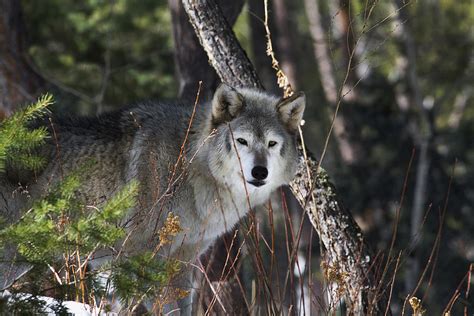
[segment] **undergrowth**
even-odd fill
[[[177,261],[157,258],[156,253],[146,252],[132,256],[123,255],[117,258],[113,248],[125,237],[126,232],[122,224],[129,210],[137,205],[138,182],[132,181],[122,188],[104,203],[97,206],[88,205],[81,199],[80,188],[86,185],[84,177],[95,161],[92,160],[64,176],[57,184],[52,185],[45,196],[37,200],[13,224],[9,218],[4,218],[0,227],[0,251],[5,252],[4,257],[12,266],[19,265],[25,266],[26,273],[7,287],[0,299],[0,313],[15,314],[39,314],[49,311],[59,315],[68,313],[62,302],[67,300],[81,302],[105,311],[110,310],[111,280],[115,293],[125,306],[130,308],[145,300],[155,300],[170,281],[179,271],[181,266]],[[32,104],[0,123],[0,172],[5,172],[6,163],[11,161],[15,166],[37,171],[47,162],[34,154],[34,149],[44,144],[48,134],[47,127],[30,128],[30,124],[47,113],[47,107],[54,102],[51,95],[45,95]],[[91,262],[100,251],[109,251],[111,260],[91,270]],[[179,231],[179,219],[173,218],[172,227],[164,227],[160,236],[165,240]],[[15,256],[8,256],[5,251],[8,247],[15,249]],[[44,296],[55,298],[54,303],[47,305]]]

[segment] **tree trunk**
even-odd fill
[[[189,19],[183,8],[181,1],[177,0],[168,0],[169,7],[171,12],[173,31],[174,45],[175,49],[174,54],[177,75],[180,83],[178,97],[185,99],[194,99],[197,89],[199,80],[203,82],[203,88],[201,97],[208,98],[217,86],[219,79],[215,71],[209,63],[206,53],[200,44],[189,21]],[[224,15],[230,25],[234,24],[243,6],[243,0],[237,0],[223,6]],[[226,3],[222,0],[221,3]]]
[[[299,157],[298,171],[290,185],[293,193],[307,213],[321,240],[326,250],[325,257],[327,264],[328,275],[336,276],[329,281],[335,282],[345,294],[346,303],[351,311],[357,314],[362,314],[369,309],[370,303],[377,305],[371,307],[376,314],[385,311],[386,303],[382,296],[374,298],[377,286],[374,274],[374,269],[369,269],[373,263],[371,254],[363,239],[362,233],[350,214],[342,205],[338,198],[326,172],[318,167],[317,161],[312,157],[305,158],[303,146],[299,146]],[[229,26],[226,22],[219,7],[214,0],[183,0],[183,5],[198,36],[200,41],[207,53],[211,63],[222,80],[234,86],[242,86],[261,87],[254,69]]]
[[[357,75],[355,72],[356,67],[353,65],[357,65],[358,61],[356,60],[354,31],[353,24],[354,22],[351,15],[351,5],[350,0],[340,0],[339,3],[338,16],[338,20],[340,25],[341,33],[341,45],[343,60],[343,69],[347,72],[348,76],[345,85],[345,89],[343,89],[343,93],[345,93],[352,88],[352,91],[346,97],[350,96],[354,96],[354,84],[358,81]]]
[[[33,70],[27,57],[26,33],[21,6],[21,2],[17,0],[0,0],[0,117],[10,115],[14,110],[16,106],[29,102],[34,101],[40,89],[44,84],[43,79]]]
[[[275,25],[277,29],[276,44],[277,50],[279,54],[281,67],[288,79],[291,83],[293,88],[297,90],[298,85],[296,65],[293,53],[292,37],[291,37],[290,33],[288,12],[285,0],[274,0],[272,1],[274,12]],[[261,5],[263,6],[263,2]]]
[[[272,68],[271,61],[266,54],[266,36],[264,24],[264,5],[262,0],[248,0],[249,14],[253,61],[256,70],[259,74],[261,82],[267,91],[278,93],[280,92],[274,73],[274,69]]]
[[[304,0],[307,17],[313,42],[315,58],[319,69],[320,78],[326,100],[335,111],[338,103],[342,102],[342,96],[339,96],[340,92],[337,88],[335,72],[333,68],[333,62],[329,56],[329,50],[323,26],[318,4],[315,0]],[[343,161],[349,165],[354,164],[360,155],[360,149],[349,141],[348,127],[348,123],[344,116],[340,114],[334,118],[334,133],[338,146],[339,152]],[[350,60],[349,44],[347,44],[343,53],[345,57],[346,69],[348,75],[346,79],[349,80],[349,76],[352,72],[349,64]],[[349,42],[349,39],[343,38],[345,43]],[[348,24],[343,26],[348,28]]]
[[[6,117],[12,114],[18,106],[34,101],[40,89],[44,84],[43,80],[31,67],[27,57],[26,32],[22,14],[21,3],[19,0],[0,0],[0,123]],[[7,245],[0,256],[0,291],[8,287],[16,280],[23,276],[31,267],[28,263],[11,264],[12,258],[18,254],[14,245]],[[4,214],[14,210],[0,209],[1,217],[7,219],[12,220],[18,217],[17,213]]]
[[[433,125],[429,115],[429,111],[423,104],[423,94],[419,85],[417,70],[416,55],[416,46],[410,30],[410,18],[408,13],[406,4],[400,0],[396,0],[396,4],[399,10],[398,13],[401,21],[404,21],[403,26],[402,38],[407,62],[406,72],[407,82],[411,96],[411,102],[417,113],[419,113],[418,117],[413,125],[415,128],[412,136],[418,149],[418,157],[412,209],[411,213],[410,230],[410,244],[416,244],[420,232],[423,216],[426,206],[430,160],[429,149],[431,145],[433,134]],[[419,277],[420,271],[418,251],[415,249],[412,257],[408,259],[407,266],[408,270],[405,279],[405,290],[412,295]]]
[[[259,81],[256,73],[248,57],[239,44],[229,24],[225,18],[221,9],[214,0],[208,2],[199,0],[195,1],[183,1],[183,5],[196,32],[201,44],[208,56],[209,62],[216,71],[220,79],[224,82],[240,86],[262,87]],[[226,67],[220,64],[225,60],[230,64]],[[196,30],[198,24],[198,30]]]

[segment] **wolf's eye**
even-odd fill
[[[268,145],[269,147],[273,147],[278,143],[275,141],[269,141]]]
[[[241,144],[247,146],[248,144],[246,140],[242,138],[237,138],[237,141]]]

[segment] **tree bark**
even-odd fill
[[[262,87],[257,75],[248,57],[239,44],[229,24],[225,18],[221,9],[214,0],[208,2],[199,0],[195,1],[183,1],[183,5],[196,32],[201,44],[208,56],[209,62],[214,69],[221,80],[236,86],[250,86],[260,88]],[[230,64],[227,67],[222,64],[223,60]]]
[[[28,102],[34,101],[40,89],[44,84],[43,79],[31,68],[27,55],[27,48],[26,33],[21,6],[21,2],[17,0],[0,0],[0,117],[10,115],[18,105]]]
[[[174,44],[175,50],[174,52],[176,71],[180,83],[178,96],[184,99],[194,99],[197,89],[199,80],[203,82],[203,88],[201,97],[208,98],[217,86],[219,79],[215,71],[208,62],[208,58],[205,51],[200,44],[189,21],[189,19],[183,8],[181,1],[177,0],[168,0],[168,4],[171,12],[173,31]],[[244,4],[243,0],[236,0],[224,6],[224,15],[230,26],[234,24]],[[220,1],[224,3],[224,0]]]
[[[342,205],[325,171],[318,168],[318,163],[312,156],[305,158],[303,146],[299,146],[299,158],[298,171],[290,185],[293,193],[307,213],[320,237],[322,243],[326,249],[325,258],[332,276],[336,276],[332,281],[338,284],[340,289],[344,291],[346,302],[350,310],[356,314],[362,314],[369,310],[369,304],[375,304],[371,308],[376,314],[385,311],[386,303],[383,297],[374,299],[377,286],[374,274],[374,269],[370,269],[372,262],[372,256],[363,239],[362,233],[350,214]],[[214,0],[181,0],[200,41],[207,53],[211,63],[222,80],[234,86],[240,86],[261,87],[260,83],[254,69],[229,26],[223,18],[221,10]]]

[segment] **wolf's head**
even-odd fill
[[[244,182],[249,194],[262,195],[262,198],[267,199],[269,194],[278,187],[289,182],[293,178],[297,162],[296,135],[305,107],[305,97],[303,93],[297,93],[288,99],[281,99],[261,91],[252,89],[235,89],[223,83],[216,91],[212,100],[210,120],[213,128],[218,132],[210,141],[206,159],[213,177],[222,184],[227,186],[232,190],[240,190],[244,188]]]

